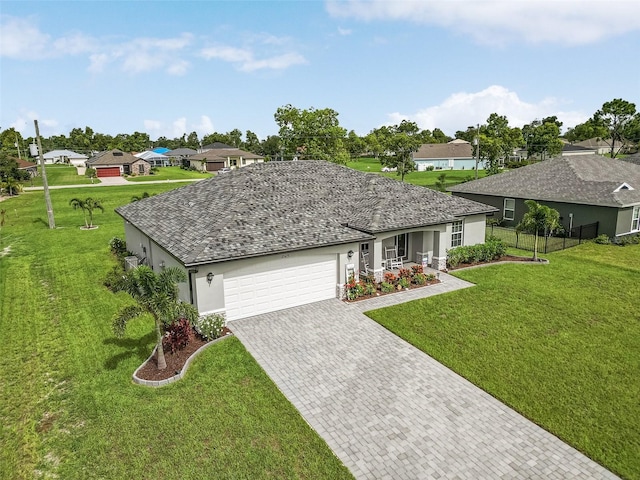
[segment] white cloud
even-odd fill
[[[18,130],[23,137],[35,137],[35,129],[34,120],[38,120],[38,125],[41,137],[47,137],[60,134],[58,121],[54,119],[42,119],[37,112],[30,110],[22,110],[15,121],[10,123],[9,128],[13,127],[17,132]]]
[[[235,65],[239,71],[250,72],[266,69],[275,70],[282,70],[294,65],[306,64],[307,62],[303,56],[294,52],[283,53],[274,55],[269,53],[257,54],[255,49],[265,45],[271,47],[276,46],[280,47],[286,44],[288,40],[281,38],[272,36],[256,37],[260,45],[242,48],[225,45],[216,45],[204,48],[200,52],[201,56],[206,59],[218,59]]]
[[[338,27],[338,34],[342,36],[348,36],[352,34],[352,31],[353,30],[349,29]]]
[[[503,86],[493,85],[481,91],[472,93],[462,92],[452,94],[440,104],[422,109],[414,113],[406,114],[395,112],[388,115],[390,124],[398,124],[404,119],[416,122],[421,129],[430,129],[439,128],[452,137],[457,130],[464,130],[471,125],[484,123],[491,113],[496,113],[506,116],[509,121],[509,125],[513,127],[520,127],[534,120],[554,115],[564,123],[563,128],[565,130],[587,120],[590,115],[580,112],[562,110],[562,102],[554,98],[546,98],[536,103],[527,102],[520,99],[517,93],[509,90]]]
[[[26,60],[30,60],[44,58],[51,55],[46,48],[50,41],[50,36],[40,32],[38,28],[34,26],[31,19],[24,19],[9,17],[3,17],[0,26],[0,57],[6,57]]]
[[[353,18],[365,21],[383,20],[398,21],[407,21],[419,24],[441,26],[474,37],[477,41],[487,44],[504,44],[515,39],[522,39],[528,43],[554,43],[566,45],[581,45],[594,43],[606,38],[620,35],[628,32],[640,30],[640,3],[636,0],[614,0],[582,3],[574,0],[521,0],[497,1],[493,0],[477,1],[466,0],[456,1],[411,0],[401,1],[375,0],[326,0],[326,8],[330,15],[340,18]]]

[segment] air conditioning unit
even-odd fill
[[[125,264],[125,271],[127,271],[138,267],[139,263],[138,257],[136,256],[128,256],[124,258]]]

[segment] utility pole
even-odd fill
[[[35,129],[38,148],[39,158],[43,183],[45,200],[47,209],[48,221],[50,229],[55,229],[55,222],[52,204],[50,196],[46,174],[44,159],[42,151],[41,141],[38,124],[38,120],[34,120]]]

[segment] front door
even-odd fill
[[[395,237],[395,244],[397,248],[397,252],[399,257],[400,257],[404,260],[408,260],[408,234],[400,234]]]

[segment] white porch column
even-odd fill
[[[431,265],[431,267],[438,270],[442,270],[446,269],[446,264],[447,250],[450,246],[450,242],[452,226],[451,224],[446,224],[446,230],[442,231],[435,231],[433,234],[433,255]]]
[[[373,252],[370,251],[370,255],[371,263],[370,268],[373,268],[374,275],[376,282],[380,282],[383,280],[384,272],[384,266],[382,241],[380,238],[376,238],[373,242]]]

